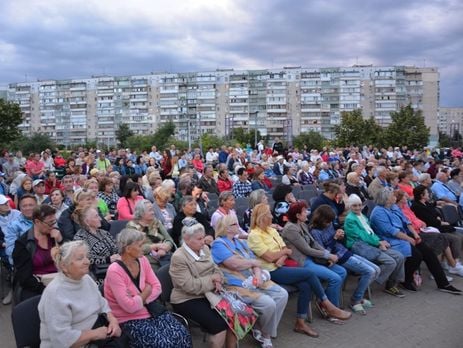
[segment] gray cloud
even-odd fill
[[[414,1],[347,0],[313,1],[296,0],[222,1],[169,2],[133,1],[133,5],[123,5],[110,1],[65,2],[65,6],[59,1],[19,1],[1,3],[0,20],[0,85],[24,80],[26,74],[32,79],[84,77],[102,73],[122,75],[147,73],[151,71],[188,71],[214,69],[218,67],[249,68],[268,68],[286,65],[319,66],[346,66],[358,63],[363,64],[437,66],[441,73],[441,104],[448,106],[463,106],[460,93],[463,88],[463,67],[458,62],[463,53],[463,26],[461,22],[463,6],[458,0]]]

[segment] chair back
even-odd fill
[[[37,295],[20,303],[13,308],[11,316],[13,329],[17,347],[23,347],[40,348],[40,321],[38,309],[38,305],[41,297],[41,295]]]
[[[159,298],[164,304],[168,303],[170,300],[171,293],[173,289],[173,285],[169,272],[170,265],[168,264],[159,268],[156,273],[156,276],[161,284],[162,292]]]
[[[110,222],[110,228],[109,232],[116,240],[117,235],[125,228],[129,220],[114,220]]]
[[[449,204],[446,204],[442,206],[441,205],[440,209],[442,213],[443,219],[451,225],[457,225],[460,221],[460,216],[458,210],[458,208],[454,206]]]

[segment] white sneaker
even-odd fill
[[[446,278],[448,282],[452,282],[453,281],[453,277],[446,275]],[[433,276],[431,273],[429,277],[431,280],[435,280],[434,276]]]
[[[441,262],[441,265],[444,270],[447,271],[449,270],[449,266],[447,262],[446,261],[442,261],[444,262]]]
[[[448,272],[452,274],[453,274],[463,277],[463,267],[462,267],[458,265],[454,266],[456,267],[449,267],[449,268]]]
[[[7,295],[3,298],[2,303],[4,305],[8,305],[12,302],[12,298],[13,292],[14,291],[10,290]]]

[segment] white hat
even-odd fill
[[[37,186],[38,185],[41,183],[45,183],[44,180],[40,179],[37,179],[33,181],[33,187]]]
[[[8,200],[6,196],[2,194],[0,194],[0,205],[2,205],[8,203]]]

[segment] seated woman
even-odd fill
[[[42,293],[47,283],[46,276],[58,272],[52,259],[51,250],[55,244],[62,241],[62,235],[56,227],[55,209],[47,205],[42,205],[35,208],[32,215],[33,227],[16,240],[13,252],[13,262],[15,273],[13,286],[14,290],[14,295],[16,304],[29,298],[33,297]]]
[[[361,182],[360,180],[360,176],[355,172],[351,172],[347,174],[346,179],[346,188],[345,190],[346,194],[350,196],[350,195],[355,194],[361,199],[362,203],[369,199],[370,197],[365,187]]]
[[[33,181],[31,177],[27,176],[24,176],[21,181],[20,186],[18,188],[14,197],[14,203],[17,208],[20,198],[25,194],[30,194],[34,195],[34,193],[32,185]]]
[[[288,297],[287,291],[271,281],[266,276],[265,271],[260,268],[261,264],[249,248],[246,242],[235,237],[239,232],[238,226],[232,217],[229,215],[221,219],[218,224],[216,230],[216,239],[212,244],[211,252],[214,262],[218,265],[224,274],[225,282],[225,288],[237,292],[242,296],[246,303],[250,304],[259,315],[258,320],[253,330],[253,337],[260,342],[264,348],[268,348],[272,347],[271,337],[277,337],[277,328],[282,316],[287,303]]]
[[[171,193],[166,189],[160,186],[156,188],[153,192],[154,198],[154,202],[153,204],[155,217],[163,224],[170,235],[173,227],[173,223],[176,213],[174,206],[168,201],[171,199]]]
[[[117,203],[120,197],[117,194],[116,190],[114,190],[114,184],[110,177],[105,177],[100,180],[99,185],[98,198],[105,202],[112,219],[116,216],[117,208]]]
[[[287,212],[289,208],[290,204],[295,203],[296,199],[292,192],[292,188],[290,185],[280,184],[275,189],[272,195],[273,200],[275,201],[272,213],[273,218],[273,222],[279,226],[280,231],[284,226],[288,220],[287,216]]]
[[[397,205],[409,222],[409,226],[411,225],[412,230],[417,233],[425,244],[432,249],[435,254],[441,258],[442,255],[446,259],[449,266],[449,273],[456,274],[463,277],[463,267],[455,261],[460,258],[461,250],[461,244],[458,237],[451,234],[441,233],[437,229],[433,228],[429,230],[424,222],[418,218],[410,208],[408,204],[408,196],[403,190],[397,190],[393,192],[396,197]],[[456,238],[457,243],[455,244],[452,237]]]
[[[145,243],[143,245],[143,253],[147,258],[152,266],[153,270],[157,270],[161,266],[170,262],[171,255],[171,251],[175,250],[176,246],[171,236],[167,232],[165,228],[159,220],[155,218],[153,206],[149,200],[144,199],[137,202],[134,211],[134,219],[127,223],[126,228],[132,228],[144,233],[146,237]]]
[[[399,182],[397,186],[398,186],[398,190],[399,189],[406,193],[409,199],[413,198],[413,188],[414,188],[411,183],[412,181],[413,173],[410,171],[403,171],[398,174],[398,178]]]
[[[298,182],[302,185],[312,185],[316,183],[315,176],[314,178],[313,174],[309,172],[310,167],[309,163],[307,161],[303,161],[302,164],[301,169],[297,172],[297,176]]]
[[[96,210],[97,208],[96,202],[94,198],[94,193],[86,190],[81,189],[74,194],[73,199],[73,204],[67,209],[62,212],[58,220],[58,227],[62,234],[65,241],[73,240],[73,239],[78,230],[79,231],[81,227],[78,221],[73,218],[76,209],[81,209],[88,206],[93,206]],[[107,221],[101,214],[98,209],[101,228],[107,231],[110,229],[110,225]]]
[[[133,219],[134,207],[137,202],[144,198],[140,195],[139,185],[135,183],[130,181],[126,185],[124,191],[123,196],[119,198],[117,204],[118,220],[129,220]]]
[[[337,263],[349,271],[360,274],[360,278],[356,288],[351,297],[351,308],[356,313],[366,315],[366,309],[372,307],[372,303],[363,297],[368,287],[380,274],[380,269],[378,266],[364,258],[349,251],[340,241],[344,239],[344,231],[341,229],[335,229],[333,223],[335,219],[335,214],[332,208],[328,205],[320,205],[313,213],[311,225],[311,233],[316,241],[331,253],[336,254],[338,258]]]
[[[102,284],[110,263],[120,259],[117,246],[115,241],[111,234],[104,230],[100,229],[101,225],[100,218],[96,209],[90,205],[85,207],[76,209],[73,214],[73,218],[78,222],[81,228],[74,236],[74,240],[82,240],[86,241],[89,247],[89,255],[91,266],[91,271],[94,275],[98,283]]]
[[[308,268],[315,273],[320,280],[327,281],[328,284],[325,291],[328,298],[335,306],[340,307],[340,298],[342,286],[345,280],[347,273],[345,269],[337,264],[338,258],[336,254],[331,253],[318,243],[314,239],[310,233],[306,223],[307,219],[307,204],[303,201],[299,201],[291,204],[287,214],[289,220],[281,232],[282,237],[286,244],[292,251],[290,258],[298,263],[298,267],[304,267]]]
[[[248,238],[248,244],[253,253],[262,261],[262,268],[270,272],[271,280],[279,284],[290,285],[299,288],[296,321],[293,331],[313,337],[318,337],[318,333],[305,323],[307,317],[309,304],[312,296],[311,292],[314,291],[320,302],[320,306],[326,311],[329,316],[342,320],[346,320],[350,318],[351,314],[340,309],[335,306],[329,301],[319,280],[315,273],[308,268],[300,267],[289,267],[285,266],[285,262],[292,252],[285,244],[283,240],[275,229],[271,227],[272,221],[272,215],[267,204],[259,204],[254,207],[251,222],[251,231]]]
[[[223,274],[218,267],[213,262],[211,258],[209,249],[204,242],[205,234],[203,226],[191,219],[187,225],[182,230],[184,244],[176,250],[172,257],[169,272],[172,279],[173,289],[171,296],[171,302],[173,307],[176,312],[200,324],[203,329],[209,334],[210,347],[216,348],[223,347],[226,340],[228,348],[236,346],[236,339],[232,331],[228,329],[228,325],[215,309],[211,308],[211,305],[206,297],[207,292],[221,291],[223,282]]]
[[[417,271],[422,261],[425,262],[429,270],[434,277],[437,286],[440,291],[460,295],[461,291],[450,285],[447,279],[440,263],[437,257],[432,250],[426,244],[421,242],[421,239],[417,233],[413,234],[407,226],[409,223],[399,208],[395,206],[396,198],[391,188],[383,188],[375,197],[375,201],[376,205],[370,217],[373,230],[377,233],[379,237],[387,241],[391,246],[391,248],[400,252],[406,257],[405,266],[405,281],[401,283],[404,288],[410,291],[416,291],[416,287],[413,283],[413,276],[415,271]]]
[[[270,188],[267,183],[265,179],[265,175],[264,170],[262,167],[257,167],[254,172],[252,178],[251,187],[253,191],[256,190],[261,189],[265,191],[266,192],[270,192]]]
[[[206,233],[205,242],[208,246],[211,244],[214,238],[214,230],[209,223],[204,215],[197,211],[197,206],[196,199],[192,196],[187,195],[182,198],[181,203],[181,210],[176,216],[174,220],[173,228],[171,234],[173,240],[177,245],[181,245],[182,242],[181,237],[181,231],[184,226],[183,222],[185,218],[193,218],[204,227]]]
[[[121,326],[123,331],[128,333],[131,338],[130,347],[139,348],[150,347],[183,348],[192,347],[191,338],[186,328],[167,311],[155,317],[151,316],[145,305],[156,300],[162,292],[161,285],[151,267],[147,258],[143,256],[143,247],[145,243],[145,234],[134,229],[126,228],[119,233],[117,240],[121,256],[120,261],[114,263],[109,267],[104,284],[104,293],[110,307]]]
[[[212,214],[211,219],[211,223],[210,223],[213,228],[216,228],[219,220],[227,215],[231,215],[239,226],[238,218],[234,209],[235,203],[235,199],[233,193],[230,191],[222,191],[219,196],[219,208]],[[247,238],[248,233],[239,227],[240,238]]]
[[[83,241],[66,242],[54,252],[54,260],[59,273],[52,283],[46,288],[39,302],[38,309],[41,323],[40,330],[41,347],[81,347],[96,341],[102,341],[108,338],[115,338],[121,335],[121,330],[116,318],[112,314],[107,302],[101,295],[96,284],[88,275],[90,261],[87,256],[87,244]],[[94,325],[100,315],[105,315],[107,319],[107,325],[95,328]]]
[[[296,185],[300,185],[295,175],[295,168],[292,166],[284,166],[282,180],[282,184],[290,185],[292,186]]]
[[[50,205],[56,210],[55,216],[57,220],[58,220],[62,213],[64,211],[69,208],[64,202],[65,197],[64,193],[61,189],[57,188],[52,188],[49,194]]]
[[[397,287],[398,283],[404,281],[404,266],[405,258],[401,253],[391,248],[390,244],[386,241],[381,239],[376,235],[371,227],[367,217],[362,214],[362,201],[356,194],[351,194],[348,200],[350,210],[346,217],[344,224],[344,229],[346,237],[346,247],[350,249],[355,253],[378,265],[381,270],[380,275],[376,278],[376,282],[380,284],[385,284],[385,292],[397,297],[404,297],[404,295]]]
[[[250,232],[249,231],[251,220],[252,210],[257,204],[262,203],[268,204],[268,199],[266,193],[263,189],[259,189],[252,191],[249,197],[249,208],[244,212],[243,217],[243,228],[246,232]]]

